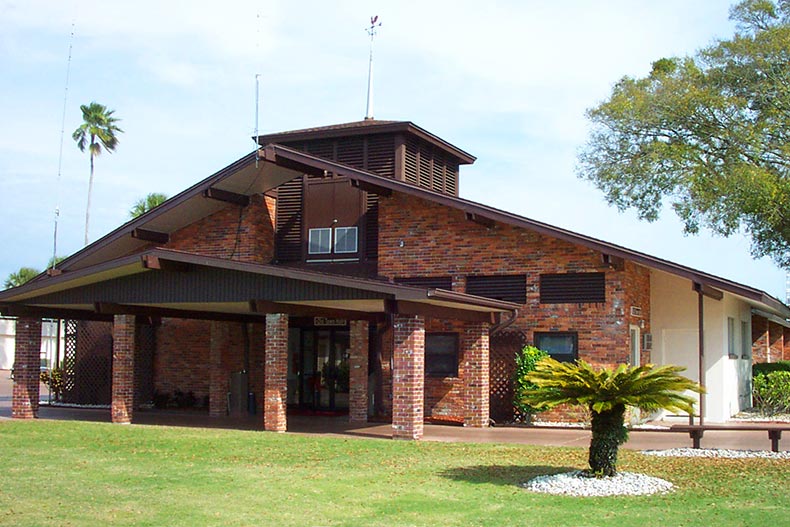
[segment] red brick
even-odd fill
[[[31,419],[37,417],[39,400],[40,353],[41,347],[41,331],[42,327],[41,320],[36,318],[19,318],[16,322],[16,331],[14,373],[14,378],[12,398],[12,417],[18,419]]]
[[[135,325],[135,317],[131,315],[115,315],[113,326],[113,352],[112,375],[112,390],[111,417],[113,423],[124,424],[130,424],[133,418],[134,385]]]

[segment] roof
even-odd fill
[[[266,191],[304,173],[321,174],[327,171],[344,176],[362,188],[378,193],[397,192],[435,202],[460,210],[479,220],[502,223],[530,230],[600,251],[604,254],[627,259],[643,266],[683,277],[695,283],[720,289],[741,297],[755,305],[783,318],[790,318],[790,308],[777,299],[758,289],[672,262],[601,240],[464,199],[432,191],[310,155],[284,146],[271,144],[261,150],[258,158],[255,153],[249,154],[141,216],[130,221],[58,264],[65,276],[98,271],[105,262],[145,249],[147,242],[131,237],[134,231],[141,228],[170,234],[227,205],[227,203],[206,198],[208,190],[216,189],[248,196]],[[0,292],[0,302],[17,300],[17,294],[30,288],[41,289],[66,278],[41,276],[22,287]]]
[[[416,136],[436,146],[458,158],[460,164],[471,164],[476,160],[474,156],[409,121],[400,121],[367,119],[360,121],[274,133],[257,136],[258,144],[262,146],[273,143],[286,143],[317,139],[386,133],[408,133]]]

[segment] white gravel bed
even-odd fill
[[[790,414],[777,414],[769,415],[763,414],[752,408],[743,411],[732,417],[732,421],[759,422],[771,422],[790,423]]]
[[[659,450],[648,450],[642,451],[642,454],[660,457],[685,457],[708,458],[728,458],[732,459],[741,458],[790,459],[790,451],[777,452],[758,450],[742,450],[710,449],[676,448],[675,449]]]
[[[530,491],[558,495],[586,497],[597,497],[626,495],[635,496],[670,492],[673,488],[672,483],[662,479],[636,473],[624,472],[619,472],[616,476],[601,478],[590,477],[582,475],[582,471],[574,471],[561,474],[538,476],[520,485]]]

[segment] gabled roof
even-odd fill
[[[461,164],[471,164],[476,160],[474,156],[457,147],[413,123],[409,121],[399,121],[367,119],[367,120],[268,134],[257,136],[258,144],[262,146],[273,143],[289,143],[314,139],[320,139],[384,133],[394,133],[398,132],[412,134],[455,156]]]
[[[683,277],[695,283],[723,290],[738,296],[783,318],[790,318],[790,308],[777,299],[760,290],[679,264],[594,238],[464,199],[439,193],[313,156],[284,146],[272,144],[237,161],[143,215],[125,224],[61,262],[58,266],[66,275],[113,260],[143,249],[148,243],[132,238],[135,228],[172,233],[228,205],[205,196],[208,189],[217,189],[249,196],[264,192],[305,173],[321,175],[326,171],[346,177],[361,188],[381,194],[397,192],[445,205],[463,211],[474,219],[513,225],[600,251],[604,254],[627,259],[643,266]],[[0,301],[8,301],[27,288],[44,288],[54,279],[65,280],[61,277],[40,276],[28,285],[0,292]]]

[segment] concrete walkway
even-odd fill
[[[506,426],[477,429],[449,425],[425,424],[424,440],[431,441],[484,443],[513,443],[533,445],[588,448],[590,439],[590,431],[576,428],[549,428]],[[329,436],[390,439],[392,431],[390,423],[350,424],[346,416],[332,417],[320,416],[288,415],[289,433]],[[152,410],[135,412],[134,423],[142,425],[177,426],[253,430],[263,430],[262,416],[247,416],[240,418],[224,417],[212,418],[204,413],[196,411],[169,411]],[[702,448],[738,449],[743,450],[771,450],[767,432],[717,431],[706,433],[702,441]],[[652,430],[633,430],[624,448],[637,450],[691,447],[691,440],[687,434]],[[39,412],[39,419],[72,420],[110,422],[110,413],[108,409],[63,408],[41,405]],[[0,371],[0,418],[11,418],[11,405],[12,385],[7,371]],[[790,450],[790,436],[779,443],[782,451]]]

